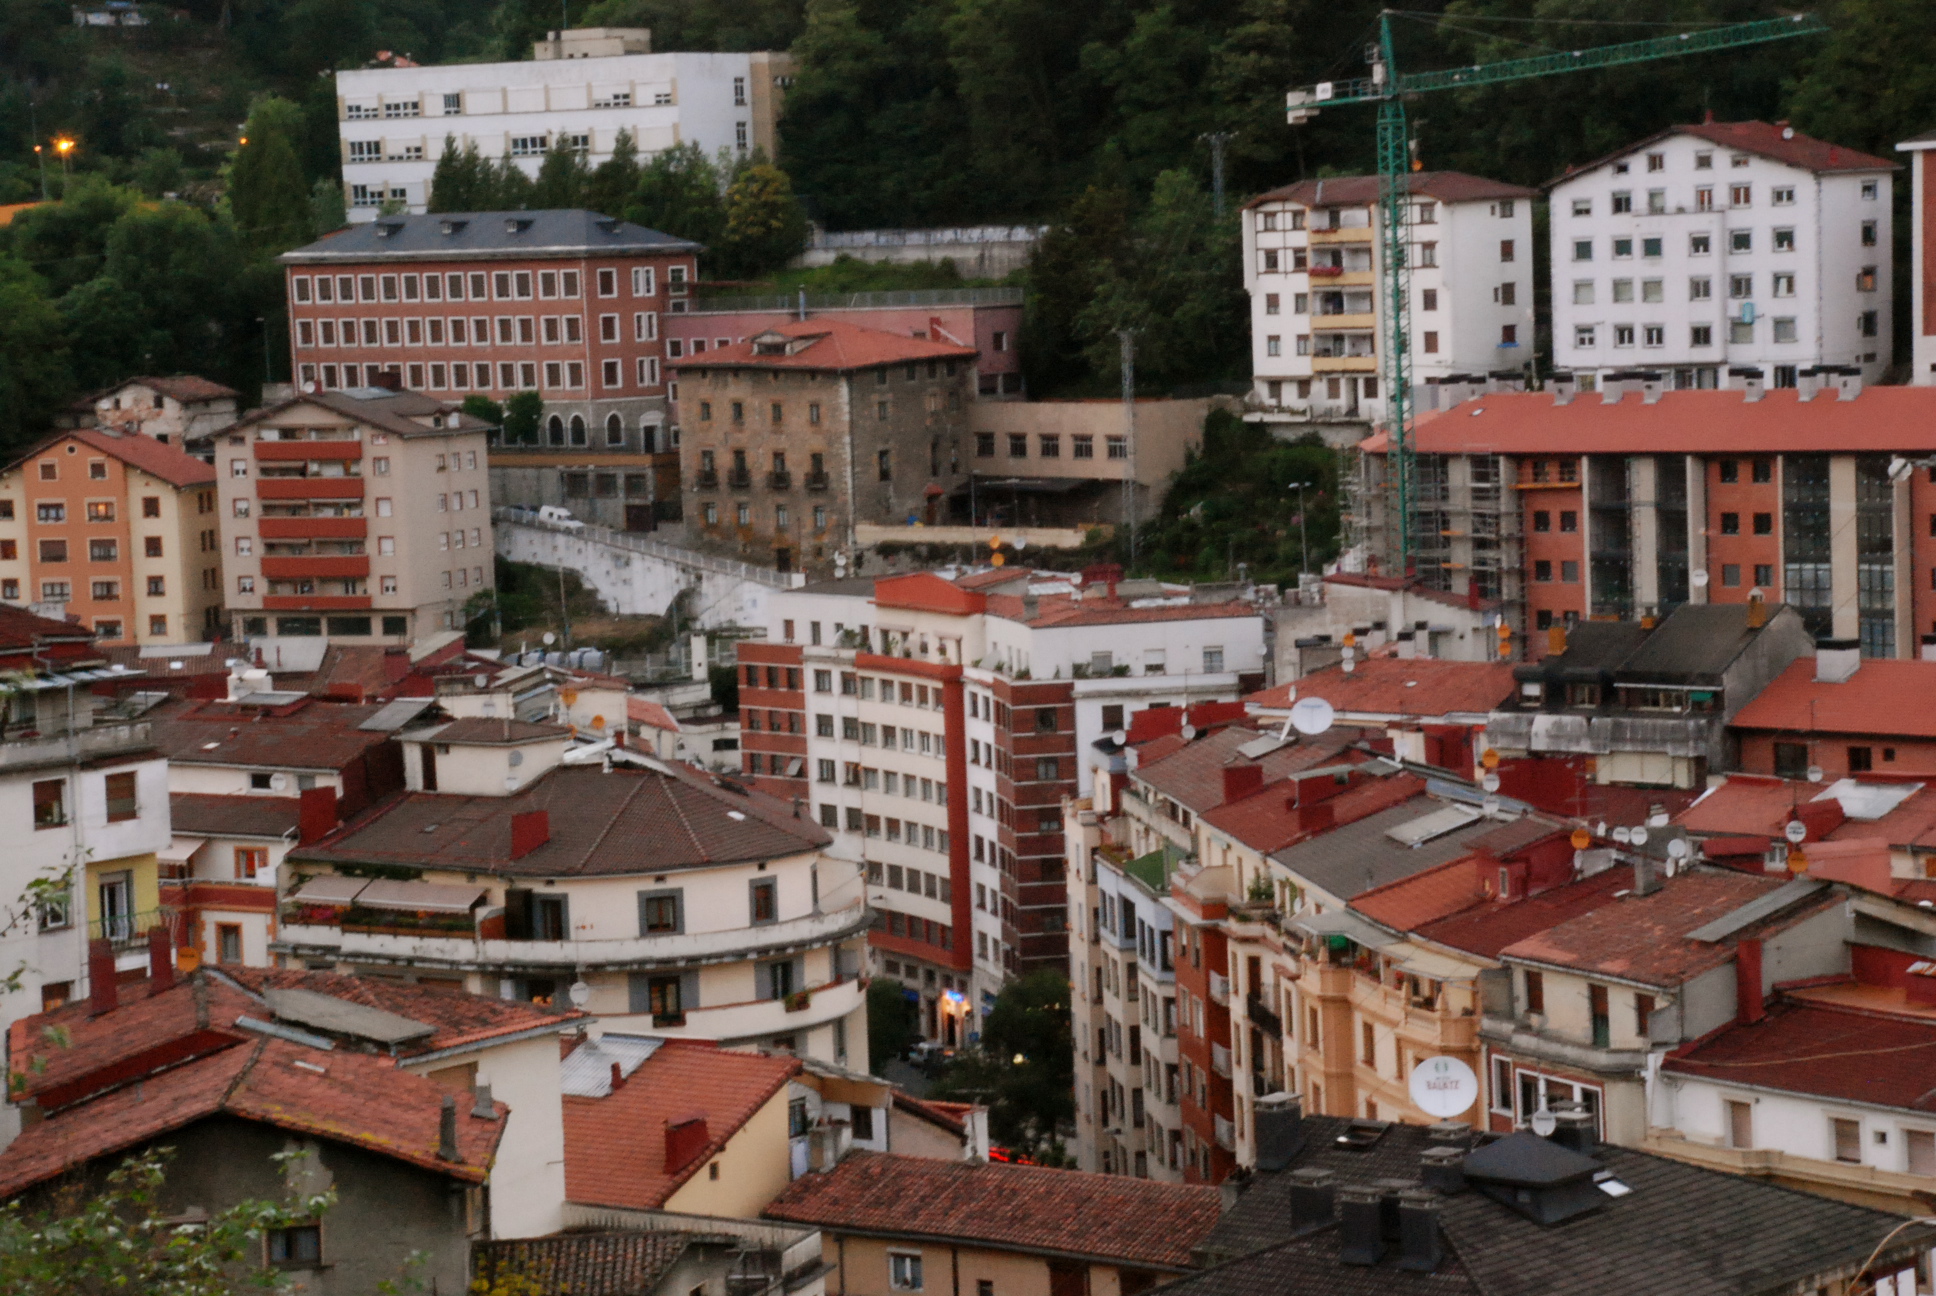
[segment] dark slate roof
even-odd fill
[[[1482,1193],[1469,1190],[1444,1198],[1440,1225],[1453,1257],[1438,1270],[1448,1282],[1424,1287],[1388,1261],[1372,1270],[1337,1263],[1334,1229],[1310,1232],[1302,1253],[1271,1250],[1291,1241],[1290,1170],[1320,1167],[1334,1172],[1341,1186],[1380,1179],[1417,1180],[1421,1154],[1432,1145],[1425,1127],[1393,1125],[1366,1151],[1341,1148],[1334,1141],[1348,1123],[1340,1117],[1309,1117],[1303,1122],[1303,1145],[1284,1172],[1259,1174],[1198,1248],[1207,1259],[1227,1262],[1165,1289],[1189,1286],[1191,1296],[1263,1296],[1268,1293],[1476,1292],[1491,1296],[1548,1296],[1560,1292],[1591,1291],[1597,1296],[1756,1296],[1797,1290],[1853,1272],[1902,1217],[1619,1147],[1601,1146],[1593,1157],[1631,1190],[1559,1225],[1542,1225]],[[1898,1235],[1884,1256],[1910,1256],[1936,1237],[1929,1229],[1911,1228]],[[1304,1286],[1269,1285],[1296,1257],[1312,1276],[1293,1279]]]
[[[1578,682],[1600,682],[1621,666],[1651,632],[1636,621],[1582,621],[1567,629],[1565,652],[1548,655],[1537,662],[1524,664],[1514,669],[1515,677],[1522,680],[1548,680]]]
[[[459,405],[416,392],[366,387],[304,393],[275,405],[251,412],[234,424],[237,429],[271,421],[292,407],[305,404],[327,408],[355,422],[367,424],[402,437],[439,437],[487,431],[491,425],[462,412]],[[443,414],[444,426],[436,427],[418,420]]]
[[[693,1236],[674,1232],[564,1234],[538,1238],[493,1240],[474,1244],[472,1255],[474,1277],[483,1284],[514,1275],[529,1282],[531,1296],[642,1296],[652,1292],[694,1241]]]
[[[1476,840],[1500,829],[1500,822],[1482,817],[1465,826],[1410,848],[1385,835],[1388,830],[1449,808],[1453,802],[1422,795],[1271,853],[1270,859],[1333,895],[1345,898],[1406,878],[1470,852]]]
[[[608,254],[697,253],[702,245],[648,228],[581,209],[484,212],[381,216],[375,221],[350,225],[313,243],[282,254],[280,260],[287,265],[324,264],[386,260],[517,259]]]
[[[1723,674],[1743,651],[1787,608],[1783,604],[1767,607],[1762,627],[1749,628],[1747,603],[1687,604],[1675,608],[1621,665],[1618,674],[1622,682],[1651,683],[1720,684]]]
[[[1450,1257],[1431,1273],[1410,1272],[1389,1263],[1371,1267],[1349,1266],[1338,1263],[1339,1238],[1335,1224],[1309,1231],[1293,1239],[1161,1287],[1164,1296],[1467,1296],[1481,1293],[1455,1257]]]
[[[181,793],[170,794],[173,831],[178,835],[280,838],[294,832],[299,824],[301,801],[294,797]]]
[[[608,773],[596,766],[560,766],[513,795],[473,796],[439,793],[407,793],[395,797],[326,838],[290,853],[293,861],[327,863],[385,863],[535,877],[620,876],[783,857],[825,845],[831,838],[815,821],[777,799],[732,782],[670,766],[665,771],[616,766]],[[548,813],[549,840],[514,861],[511,852],[513,816],[539,809]]]

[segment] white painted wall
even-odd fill
[[[772,594],[804,582],[804,577],[682,550],[667,544],[592,527],[573,530],[517,521],[501,514],[496,524],[497,554],[508,559],[551,567],[563,566],[577,572],[613,612],[623,615],[662,615],[683,589],[697,587],[692,613],[698,629],[770,625]]]

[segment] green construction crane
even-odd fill
[[[1812,14],[1709,28],[1682,34],[1423,73],[1398,73],[1391,29],[1392,10],[1381,13],[1379,42],[1366,48],[1372,75],[1354,80],[1325,82],[1287,94],[1288,119],[1293,126],[1309,121],[1321,108],[1378,103],[1377,148],[1386,323],[1382,369],[1389,446],[1388,477],[1397,532],[1399,569],[1412,572],[1416,556],[1415,511],[1414,411],[1408,346],[1410,305],[1410,230],[1409,175],[1413,168],[1404,103],[1405,96],[1435,91],[1486,86],[1551,75],[1739,47],[1827,31],[1827,23]]]

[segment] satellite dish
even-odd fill
[[[591,997],[591,988],[583,979],[578,979],[569,987],[568,994],[574,1007],[582,1010]]]
[[[1126,729],[1119,729],[1112,732],[1110,736],[1113,742],[1119,746],[1123,746],[1127,744],[1128,733]]]
[[[1792,845],[1799,845],[1807,838],[1807,827],[1800,819],[1789,821],[1783,831],[1784,838]]]
[[[489,676],[481,672],[474,676],[474,686],[481,690],[489,686]]]
[[[556,636],[553,632],[547,631],[542,635],[542,642],[548,646],[556,642]]]
[[[1293,704],[1290,710],[1291,723],[1298,732],[1308,735],[1317,735],[1325,732],[1334,724],[1335,712],[1331,704],[1322,697],[1303,697]],[[1351,666],[1347,660],[1347,670]]]
[[[1649,832],[1643,827],[1634,827],[1629,830],[1628,840],[1631,844],[1637,846],[1645,845],[1649,838]]]
[[[1529,1122],[1530,1127],[1535,1134],[1541,1137],[1550,1137],[1557,1127],[1557,1119],[1550,1110],[1543,1106],[1534,1113]]]
[[[1674,838],[1669,841],[1666,846],[1667,855],[1676,861],[1689,859],[1693,849],[1686,838]]]
[[[507,761],[508,765],[514,768],[521,765],[524,759],[524,753],[520,750],[514,749],[508,754]]]
[[[1825,773],[1820,766],[1810,765],[1806,772],[1807,781],[1818,784],[1824,780]]]
[[[288,778],[286,774],[278,773],[272,775],[270,781],[271,787],[277,790],[281,790],[287,787],[288,783]]]
[[[1469,1110],[1478,1099],[1479,1083],[1473,1071],[1459,1059],[1447,1057],[1433,1057],[1422,1060],[1412,1070],[1409,1081],[1409,1091],[1414,1105],[1427,1114],[1440,1119],[1451,1119]]]
[[[1697,588],[1704,587],[1709,584],[1710,578],[1709,574],[1706,570],[1697,568],[1690,573],[1690,583]]]
[[[1195,726],[1186,722],[1181,726],[1180,731],[1181,736],[1186,742],[1194,740],[1198,732]]]
[[[1018,537],[1012,543],[1012,548],[1018,552],[1024,550],[1027,546],[1026,538]]]
[[[1619,844],[1628,844],[1631,838],[1630,830],[1624,826],[1615,826],[1611,831],[1612,840]]]
[[[1499,791],[1501,783],[1498,773],[1488,771],[1481,780],[1481,788],[1488,793],[1495,793]]]
[[[1483,799],[1482,807],[1483,813],[1489,817],[1495,817],[1500,814],[1502,807],[1501,799],[1496,796],[1488,796]]]

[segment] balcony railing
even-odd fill
[[[768,474],[768,485],[770,489],[777,491],[791,490],[792,480],[791,472],[784,470],[774,470]]]
[[[1219,1115],[1213,1117],[1216,1144],[1225,1151],[1235,1152],[1235,1135],[1234,1126],[1230,1120],[1223,1116]]]
[[[727,471],[727,484],[730,489],[741,490],[751,489],[752,480],[750,471],[742,469],[735,469]]]
[[[166,925],[170,916],[167,911],[157,909],[131,914],[107,916],[88,923],[89,940],[107,939],[117,952],[145,945],[149,930]]]
[[[68,761],[78,757],[104,757],[113,754],[138,750],[152,746],[152,724],[143,722],[97,726],[44,736],[8,736],[0,745],[0,767],[40,765]]]
[[[696,471],[695,484],[697,489],[706,490],[716,490],[719,485],[719,474],[716,469],[701,469]]]
[[[1250,1023],[1274,1039],[1282,1039],[1281,1021],[1278,1015],[1268,1007],[1260,996],[1254,993],[1246,999],[1246,1010]]]
[[[810,492],[824,492],[830,489],[829,475],[824,472],[810,472],[805,475],[804,482],[805,489]]]
[[[1229,979],[1222,974],[1213,971],[1209,975],[1209,996],[1213,1002],[1227,1005],[1229,1001]]]
[[[1230,1050],[1224,1045],[1212,1043],[1211,1047],[1212,1069],[1217,1075],[1227,1079],[1232,1076]]]

